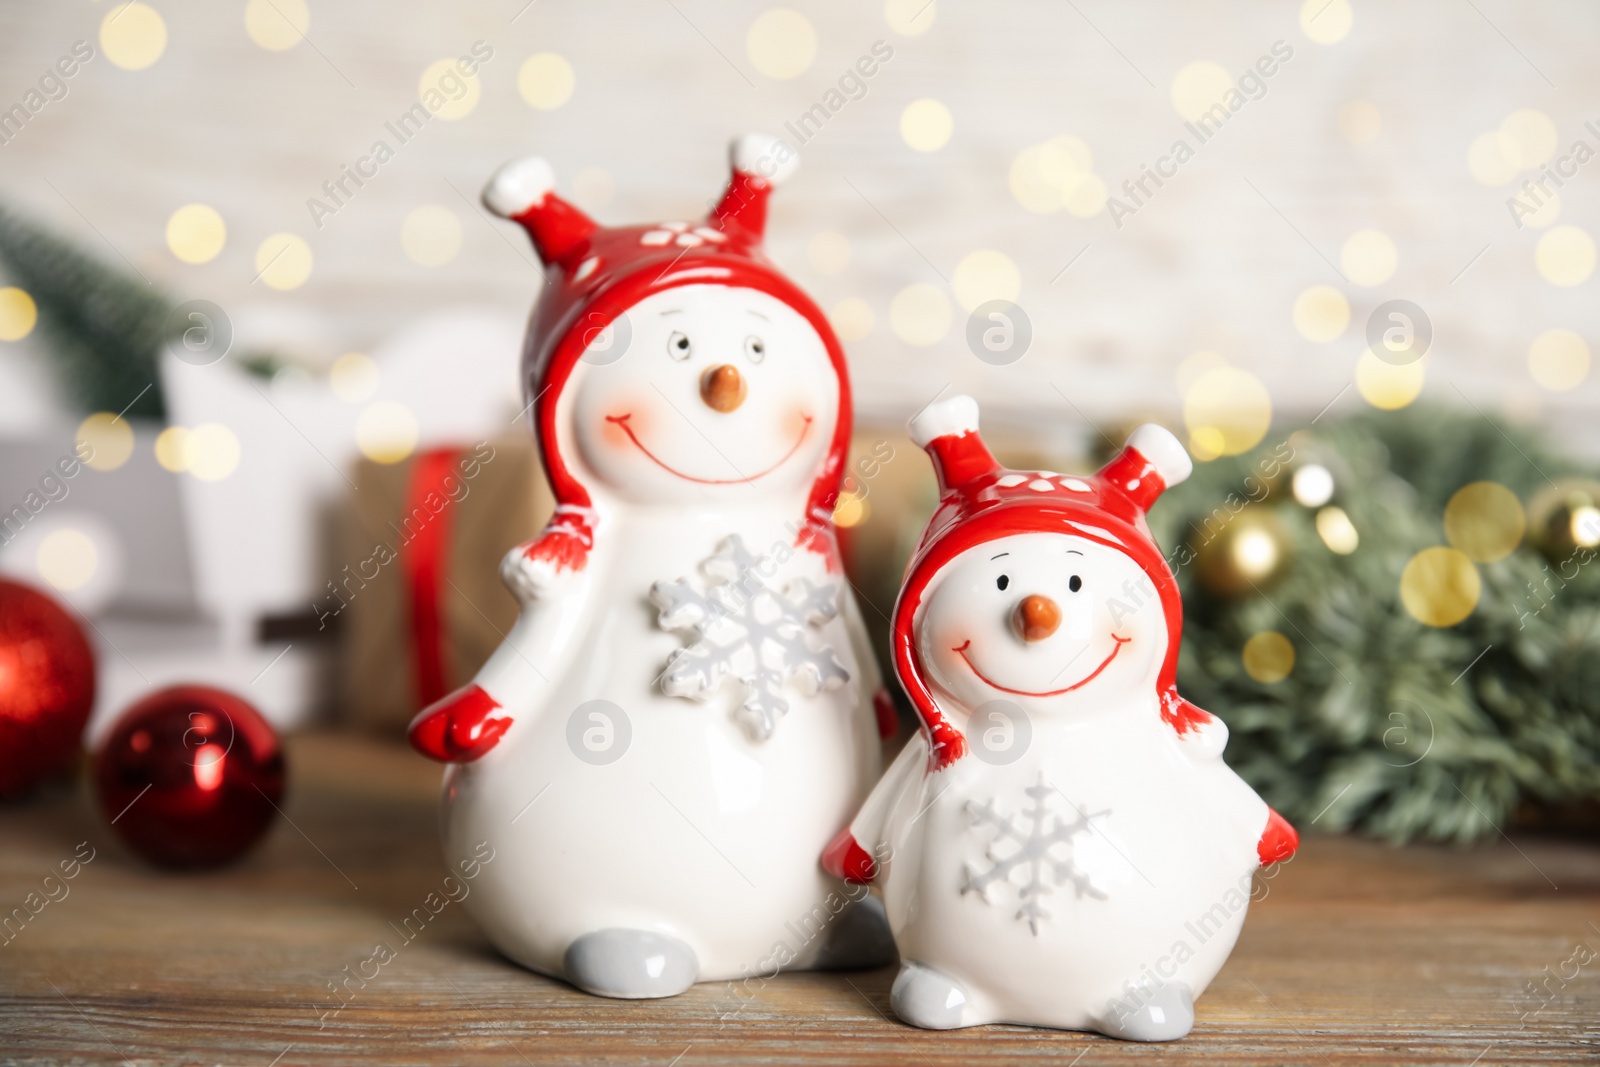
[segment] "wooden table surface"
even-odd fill
[[[8,913],[84,840],[96,850],[95,859],[0,952],[0,1063],[390,1064],[591,1063],[622,1064],[877,1063],[1230,1064],[1344,1063],[1477,1065],[1600,1062],[1600,842],[1519,836],[1474,849],[1405,848],[1312,835],[1251,912],[1235,954],[1200,1002],[1193,1035],[1176,1045],[1135,1046],[1092,1035],[1008,1027],[927,1033],[897,1023],[887,1003],[894,971],[784,975],[739,997],[725,985],[705,984],[667,1001],[617,1002],[587,996],[500,959],[456,904],[446,908],[339,1012],[329,984],[362,961],[445,876],[435,831],[437,769],[397,746],[332,735],[292,739],[288,815],[246,862],[222,872],[177,877],[146,868],[120,847],[83,792],[64,789],[0,811],[0,906]]]

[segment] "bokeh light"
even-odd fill
[[[841,300],[835,304],[829,316],[830,323],[842,341],[860,340],[870,334],[875,321],[875,316],[869,304],[863,299],[852,297]]]
[[[1354,377],[1358,391],[1369,404],[1382,410],[1396,410],[1411,404],[1420,394],[1426,381],[1425,358],[1402,365],[1395,365],[1379,358],[1369,349],[1365,349],[1357,361]]]
[[[1331,45],[1344,39],[1350,31],[1353,23],[1353,12],[1349,0],[1303,0],[1299,16],[1299,23],[1302,31],[1309,40],[1317,44]]]
[[[462,243],[462,230],[459,220],[453,212],[441,205],[425,204],[414,209],[405,216],[401,230],[401,243],[407,257],[417,264],[424,266],[441,266],[453,260],[459,251]]]
[[[1476,136],[1469,147],[1467,157],[1468,169],[1473,178],[1483,185],[1491,187],[1501,187],[1513,181],[1517,174],[1517,166],[1504,156],[1501,136],[1495,131]]]
[[[37,306],[31,295],[25,290],[14,286],[0,287],[0,341],[15,341],[23,339],[31,333],[37,322]]]
[[[765,12],[752,23],[746,35],[746,52],[751,63],[759,73],[775,80],[786,80],[796,77],[809,68],[815,57],[817,46],[816,34],[809,20],[797,10],[776,7]]]
[[[163,18],[155,9],[144,3],[131,2],[116,5],[109,10],[100,24],[99,37],[102,50],[113,66],[130,71],[144,70],[154,64],[164,52],[167,41],[167,30]]]
[[[1558,133],[1554,122],[1546,115],[1536,110],[1522,109],[1512,113],[1503,121],[1497,132],[1501,153],[1509,164],[1520,169],[1535,169],[1547,162],[1553,155],[1558,143]]]
[[[1333,341],[1343,334],[1349,323],[1351,314],[1349,301],[1343,293],[1331,286],[1315,285],[1302,291],[1293,304],[1292,317],[1295,328],[1306,340],[1321,343]]]
[[[1238,455],[1256,446],[1264,437],[1271,423],[1272,407],[1269,393],[1257,377],[1240,368],[1224,366],[1208,370],[1199,375],[1184,394],[1184,417],[1191,441],[1208,458],[1224,455]]]
[[[78,455],[88,457],[82,461],[92,469],[104,472],[113,471],[123,466],[132,454],[134,446],[134,434],[128,421],[110,412],[99,412],[90,415],[79,424],[75,437]]]
[[[83,588],[94,576],[98,567],[99,555],[93,540],[85,533],[72,527],[64,527],[47,533],[39,542],[35,556],[35,566],[40,577],[51,586],[61,591],[71,591]]]
[[[1570,329],[1554,328],[1540,333],[1531,344],[1528,353],[1528,362],[1531,375],[1540,386],[1553,392],[1564,392],[1573,389],[1585,380],[1589,372],[1591,357],[1589,347],[1582,336]]]
[[[361,352],[349,352],[337,358],[329,369],[329,385],[338,398],[348,403],[361,403],[371,398],[376,392],[380,383],[380,373],[376,362]]]
[[[1490,563],[1508,556],[1521,543],[1526,527],[1526,518],[1519,497],[1507,487],[1491,481],[1477,481],[1464,486],[1455,492],[1447,503],[1443,517],[1444,532],[1449,543],[1476,563]]]
[[[924,98],[912,102],[903,111],[900,118],[899,127],[902,138],[908,146],[917,151],[926,153],[936,151],[947,144],[953,132],[953,118],[948,108],[940,101],[930,98]]]
[[[418,437],[418,425],[412,412],[402,404],[392,401],[378,401],[365,407],[357,419],[356,432],[358,446],[363,455],[376,462],[384,464],[398,463],[411,455],[415,448]]]
[[[1481,594],[1481,579],[1471,559],[1458,549],[1436,545],[1416,553],[1403,569],[1398,587],[1406,611],[1420,622],[1433,627],[1453,626],[1469,616],[1475,608]]]
[[[1255,680],[1264,684],[1273,684],[1283,680],[1292,673],[1295,662],[1295,651],[1292,642],[1284,635],[1275,631],[1262,631],[1251,636],[1244,645],[1241,656],[1243,666],[1247,674]]]
[[[464,73],[457,58],[451,57],[437,60],[426,67],[419,81],[418,98],[427,106],[430,93],[438,93],[443,102],[437,109],[429,108],[436,118],[452,121],[466,117],[475,109],[481,96],[481,84],[477,75]]]
[[[304,239],[292,233],[279,233],[268,237],[258,247],[255,258],[255,268],[260,281],[275,290],[286,291],[296,289],[310,277],[313,264],[311,249]]]
[[[255,44],[269,51],[281,51],[289,49],[305,38],[310,26],[310,12],[304,0],[249,0],[245,7],[244,20],[247,33]]]
[[[900,289],[891,301],[889,316],[891,328],[897,337],[906,344],[918,347],[930,346],[943,339],[949,331],[952,319],[950,303],[943,290],[928,284],[916,283]]]
[[[181,473],[187,469],[188,432],[186,428],[178,425],[170,425],[163,429],[158,435],[154,443],[154,455],[159,465],[172,473]]]
[[[1011,258],[998,250],[984,249],[970,253],[959,262],[952,277],[952,289],[956,300],[963,310],[969,313],[985,302],[992,300],[1015,301],[1020,292],[1021,280],[1020,270]]]
[[[203,264],[215,258],[223,249],[226,239],[226,226],[220,214],[212,207],[199,203],[192,203],[177,209],[169,218],[166,229],[166,240],[169,249],[176,258],[187,264]]]
[[[574,93],[576,81],[574,68],[563,56],[550,52],[542,52],[529,57],[519,68],[517,82],[519,92],[525,102],[536,109],[553,110],[567,103]]]
[[[184,466],[190,474],[203,481],[215,482],[225,479],[235,471],[241,458],[240,442],[228,427],[218,423],[206,423],[195,427],[187,433],[184,444]]]
[[[1339,555],[1350,555],[1359,547],[1359,533],[1345,511],[1337,506],[1322,507],[1316,514],[1315,525],[1319,537],[1330,550]]]
[[[1292,494],[1298,503],[1307,508],[1318,508],[1327,503],[1332,497],[1335,487],[1333,476],[1327,467],[1313,463],[1302,466],[1295,470],[1291,483]]]
[[[906,36],[916,36],[927,32],[934,24],[937,14],[937,0],[887,0],[885,7],[885,19],[893,32]]]
[[[1202,60],[1192,62],[1181,68],[1173,78],[1170,89],[1170,100],[1181,117],[1190,122],[1196,121],[1213,107],[1219,104],[1226,93],[1234,88],[1234,79],[1227,69],[1215,62]]]
[[[1341,248],[1340,263],[1342,271],[1353,284],[1365,287],[1373,287],[1384,283],[1394,275],[1398,262],[1398,252],[1391,238],[1380,230],[1363,230],[1349,236]]]
[[[1537,270],[1545,280],[1560,287],[1571,287],[1582,283],[1593,273],[1596,256],[1595,242],[1586,231],[1571,225],[1557,225],[1543,233],[1536,246],[1535,259]]]

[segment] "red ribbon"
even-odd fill
[[[444,633],[441,589],[446,573],[454,501],[446,489],[446,481],[456,474],[461,449],[439,448],[418,453],[411,465],[400,528],[402,539],[400,555],[410,599],[410,617],[415,680],[420,705],[430,705],[446,694]],[[426,502],[434,494],[444,503],[436,513]],[[420,512],[423,517],[414,529],[406,524]]]

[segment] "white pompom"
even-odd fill
[[[781,139],[765,133],[748,133],[735,138],[730,145],[730,163],[735,170],[765,179],[774,186],[780,185],[794,174],[799,165],[799,153]]]
[[[909,421],[908,430],[910,437],[917,446],[924,448],[933,440],[948,435],[957,435],[978,430],[979,409],[975,399],[966,395],[957,395],[930,404]]]
[[[505,164],[494,175],[483,191],[482,201],[489,210],[499,216],[509,218],[518,215],[543,202],[545,196],[555,188],[555,178],[553,170],[547,161],[538,157],[526,157]]]
[[[1129,438],[1127,444],[1138,451],[1155,467],[1157,472],[1168,487],[1179,484],[1189,477],[1193,469],[1192,460],[1180,442],[1170,431],[1156,424],[1144,424],[1137,428]]]

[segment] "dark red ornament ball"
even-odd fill
[[[50,597],[28,586],[0,578],[0,799],[23,795],[43,779],[69,768],[80,752],[82,734],[92,710],[95,688],[94,654],[77,622]]]
[[[263,836],[277,814],[284,788],[285,762],[278,736],[250,704],[223,690],[197,685],[166,688],[133,705],[115,724],[95,757],[94,776],[100,808],[122,840],[143,857],[157,865],[182,869],[217,867],[239,858]]]

